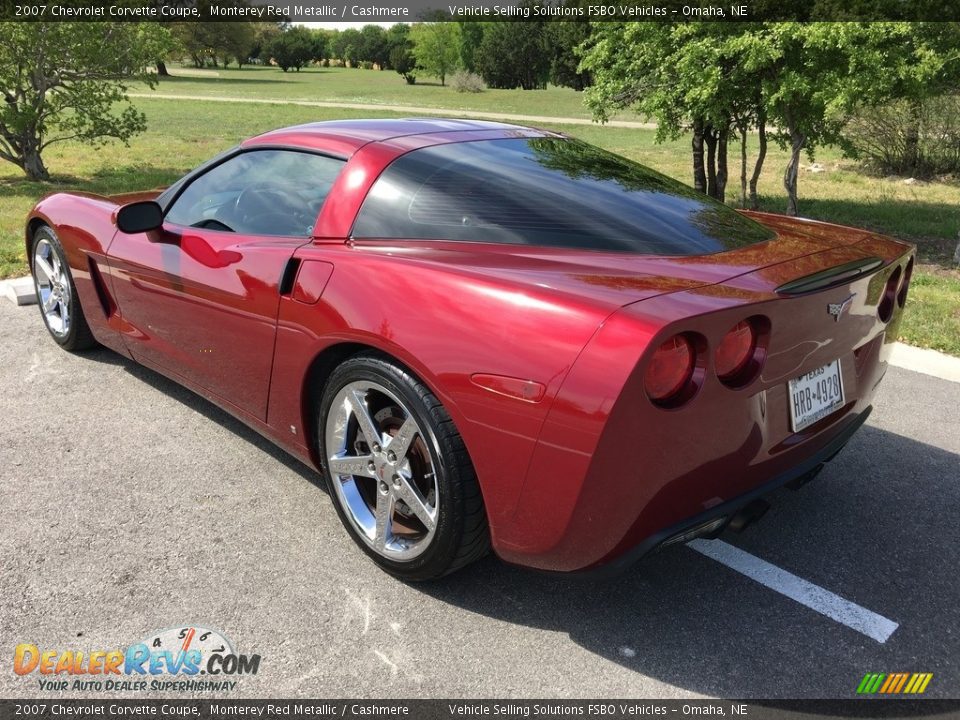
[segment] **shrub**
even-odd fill
[[[404,43],[393,48],[390,53],[389,61],[391,65],[397,73],[403,76],[408,85],[413,85],[416,81],[416,73],[415,60],[411,51],[406,43]]]
[[[450,84],[453,89],[457,92],[464,93],[478,93],[483,92],[486,88],[482,78],[477,74],[466,71],[458,71],[451,77]]]
[[[906,101],[898,101],[882,107],[863,107],[848,121],[844,131],[844,139],[850,154],[864,160],[872,171],[883,174],[911,175],[921,177],[950,173],[960,173],[960,96],[943,96],[912,104]]]

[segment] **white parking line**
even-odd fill
[[[687,543],[688,547],[733,569],[769,588],[881,643],[885,642],[900,625],[892,621],[729,544],[719,540],[696,539]]]

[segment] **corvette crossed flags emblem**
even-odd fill
[[[835,322],[839,322],[840,318],[844,311],[848,309],[857,293],[854,293],[839,303],[832,303],[828,304],[828,313],[835,318]]]

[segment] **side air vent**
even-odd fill
[[[91,279],[95,289],[100,304],[105,316],[109,318],[116,312],[116,306],[106,287],[104,279],[100,271],[97,263],[93,258],[88,256],[88,262]]]
[[[856,278],[872,272],[883,265],[883,259],[872,257],[850,262],[791,281],[776,288],[775,292],[782,295],[799,295],[829,288],[838,285],[847,283]]]

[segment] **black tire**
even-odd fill
[[[338,515],[354,541],[385,571],[405,581],[421,581],[435,579],[453,572],[484,556],[490,549],[489,531],[484,504],[475,472],[462,439],[449,415],[434,394],[416,377],[390,360],[373,353],[350,357],[333,371],[323,391],[316,425],[324,477]],[[354,483],[358,498],[364,487],[373,487],[373,499],[367,489],[368,510],[373,511],[378,488],[387,488],[383,475],[353,476],[333,475],[330,468],[331,448],[327,447],[328,419],[332,412],[343,414],[343,401],[335,408],[334,401],[352,388],[364,385],[375,385],[390,392],[402,405],[393,405],[390,398],[375,388],[369,389],[367,397],[392,406],[375,413],[368,402],[369,416],[377,425],[376,432],[390,434],[382,417],[402,412],[417,424],[415,440],[410,440],[408,458],[420,453],[419,467],[427,468],[424,452],[429,451],[432,472],[427,473],[434,501],[423,506],[435,512],[433,533],[415,558],[398,560],[387,556],[387,550],[376,550],[372,539],[362,535],[345,495],[335,483]],[[399,518],[402,529],[418,523],[417,518],[398,510],[402,516],[391,515],[390,529]],[[365,435],[356,429],[351,446],[365,446]],[[406,459],[406,471],[418,483],[411,460]],[[390,447],[386,439],[381,447],[376,447],[385,457]],[[374,448],[367,446],[367,457],[375,458]],[[347,424],[360,422],[347,413]],[[331,444],[340,440],[339,435],[331,435]],[[411,510],[401,502],[396,508]],[[350,450],[349,453],[363,454],[364,450]],[[331,427],[338,428],[335,415]]]
[[[97,346],[84,314],[64,249],[55,232],[48,226],[42,226],[35,232],[31,242],[29,258],[39,310],[50,335],[63,349],[73,352],[86,350]],[[69,296],[67,315],[69,319],[66,330],[53,327],[45,309],[40,285],[46,281],[38,276],[37,260],[36,251],[41,242],[45,243],[44,247],[48,246],[62,268],[63,276],[68,286]]]

